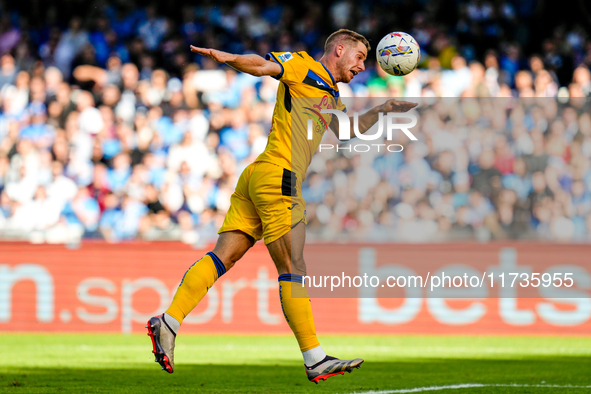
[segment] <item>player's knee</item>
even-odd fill
[[[242,257],[243,253],[242,254],[238,253],[228,253],[227,251],[219,250],[214,249],[213,252],[221,261],[224,265],[227,271],[233,267],[238,260]]]
[[[285,259],[285,261],[275,262],[276,267],[279,275],[286,274],[294,274],[306,276],[306,266],[303,257],[299,259]]]
[[[299,275],[306,275],[306,266],[305,262],[303,258],[293,258],[291,261],[291,269],[292,273]]]
[[[224,264],[226,268],[226,270],[228,270],[232,268],[238,260],[238,259],[228,259],[224,261]]]

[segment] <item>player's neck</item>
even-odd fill
[[[326,68],[332,75],[335,81],[335,83],[341,82],[340,77],[336,72],[337,71],[336,64],[336,60],[326,56],[327,55],[323,55],[318,61],[323,64]]]

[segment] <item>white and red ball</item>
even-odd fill
[[[382,69],[389,74],[399,76],[408,74],[414,70],[420,61],[420,48],[416,40],[409,34],[402,32],[392,32],[383,37],[377,46],[376,51],[377,60]]]

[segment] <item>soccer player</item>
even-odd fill
[[[305,127],[294,127],[297,120],[292,112],[292,103],[299,98],[318,98],[315,108],[346,110],[339,97],[338,82],[349,83],[357,74],[365,69],[364,65],[370,46],[366,38],[353,31],[342,29],[330,35],[326,42],[322,58],[318,62],[305,52],[271,52],[264,58],[255,54],[237,55],[217,50],[191,46],[191,51],[228,65],[239,71],[256,76],[270,76],[280,81],[271,129],[265,151],[242,172],[231,200],[231,205],[221,228],[215,248],[192,265],[185,274],[169,308],[164,314],[151,318],[147,326],[156,360],[168,373],[173,373],[175,337],[183,320],[196,306],[218,279],[230,269],[257,241],[263,239],[278,272],[279,296],[284,315],[300,346],[308,379],[314,383],[361,366],[363,359],[342,360],[326,355],[317,338],[310,301],[302,281],[306,271],[303,253],[305,239],[305,202],[301,196],[301,185],[312,157],[319,144],[325,130],[315,132],[312,139],[305,138]],[[392,99],[360,116],[358,124],[360,133],[368,130],[378,119],[381,112],[405,112],[417,105]],[[339,131],[337,115],[324,114],[325,122],[338,137]]]

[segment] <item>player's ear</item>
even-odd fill
[[[345,46],[342,44],[338,44],[335,48],[335,52],[337,56],[338,57],[344,56],[343,55],[345,51]]]

